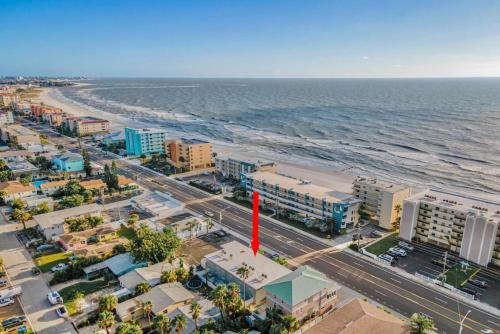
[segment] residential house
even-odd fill
[[[162,272],[178,268],[180,264],[178,260],[175,260],[171,263],[167,261],[158,263],[150,266],[138,268],[131,271],[119,277],[118,279],[120,283],[121,287],[128,289],[132,293],[134,292],[137,285],[141,283],[147,283],[151,285],[151,286],[155,286],[161,283],[160,279]]]
[[[146,267],[149,264],[145,261],[141,262],[136,261],[129,253],[124,253],[109,258],[104,261],[98,263],[87,267],[83,269],[84,272],[88,280],[89,279],[99,276],[104,272],[109,272],[115,276],[119,277],[128,273],[138,268]]]
[[[6,163],[7,168],[10,170],[15,177],[18,177],[26,175],[30,175],[33,177],[37,177],[39,174],[39,169],[31,163],[30,162],[25,160],[23,161],[16,160],[18,161],[11,161]]]
[[[211,300],[203,299],[199,299],[195,301],[201,306],[200,314],[197,320],[198,327],[204,326],[206,324],[210,321],[214,321],[220,317],[220,312],[219,308],[214,305]],[[183,305],[168,314],[168,317],[171,319],[178,315],[183,315],[187,320],[187,325],[185,331],[182,333],[193,333],[196,328],[195,322],[193,319],[191,311],[191,305]],[[255,333],[247,332],[247,334],[260,334],[260,332],[252,331]]]
[[[10,110],[6,110],[4,111],[0,111],[0,125],[4,126],[5,125],[14,123],[14,118],[12,113]]]
[[[30,144],[39,144],[41,143],[40,139],[39,134],[25,127],[18,124],[9,124],[11,125],[3,126],[0,130],[2,140],[10,142],[17,145]]]
[[[154,287],[148,292],[118,304],[116,308],[116,313],[119,320],[124,321],[138,320],[145,316],[143,308],[143,304],[148,301],[152,303],[152,316],[156,316],[160,314],[167,314],[182,306],[189,305],[193,300],[195,298],[193,294],[183,287],[181,283],[175,282],[177,283],[168,283],[159,285]]]
[[[308,266],[301,266],[294,271],[271,282],[264,286],[266,293],[266,303],[269,308],[273,308],[281,310],[286,315],[291,315],[300,321],[307,317],[321,315],[332,309],[338,300],[337,293],[340,287],[324,274]]]
[[[376,306],[367,301],[359,299],[353,299],[353,300],[331,314],[305,332],[307,334],[406,334],[410,332],[410,327],[408,323],[391,314],[383,309]]]
[[[69,218],[93,216],[100,216],[103,208],[97,204],[90,204],[66,209],[33,216],[33,218],[37,224],[39,229],[44,235],[47,240],[50,241],[54,238],[68,232],[65,226],[66,225],[65,220]]]
[[[236,241],[232,241],[221,246],[221,249],[205,256],[202,260],[202,266],[206,269],[205,273],[201,274],[203,280],[208,281],[209,286],[214,287],[220,284],[227,284],[233,282],[238,284],[245,300],[251,300],[254,304],[259,304],[265,301],[266,293],[264,286],[275,280],[291,273],[290,270],[259,253],[254,255],[252,249]],[[246,266],[251,270],[248,278],[244,280],[238,276],[237,271],[241,266]],[[206,276],[208,272],[208,279]]]
[[[57,181],[47,182],[40,185],[40,191],[45,194],[45,195],[50,196],[57,192],[59,190],[66,186],[66,184],[70,181],[68,180],[61,180]]]
[[[53,157],[52,161],[55,166],[59,172],[80,172],[84,170],[84,164],[83,157],[79,154],[68,152]]]
[[[36,189],[30,182],[27,186],[18,181],[6,181],[4,182],[0,182],[0,191],[3,195],[4,202],[11,202],[12,200],[20,198],[21,199],[31,196],[36,195]]]
[[[119,236],[116,229],[113,224],[106,224],[96,228],[78,232],[68,233],[58,236],[57,240],[66,251],[72,251],[75,255],[79,255],[87,257],[90,256],[101,256],[111,254],[115,246],[126,243],[127,239]]]

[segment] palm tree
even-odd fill
[[[31,214],[30,213],[20,209],[14,209],[12,213],[11,218],[15,220],[17,222],[23,225],[23,229],[26,230],[26,222],[31,218]]]
[[[197,222],[193,220],[192,220],[188,222],[187,225],[189,229],[190,235],[190,239],[192,239],[192,231],[197,224]]]
[[[164,314],[160,314],[154,318],[154,324],[156,329],[159,330],[160,334],[163,334],[170,333],[172,328],[172,323],[170,318],[169,318]]]
[[[135,288],[135,296],[143,294],[151,290],[151,285],[147,282],[142,282],[138,284],[137,285]]]
[[[73,299],[74,300],[72,300],[76,309],[77,313],[81,313],[83,308],[83,304],[85,297],[84,293],[80,292],[81,291],[76,291],[74,294]]]
[[[300,328],[300,324],[296,318],[290,315],[286,315],[288,316],[283,317],[282,322],[288,334],[291,334],[298,330]]]
[[[396,212],[397,216],[395,220],[392,225],[395,230],[398,230],[400,226],[400,222],[401,218],[400,213],[402,211],[402,207],[401,204],[397,204],[394,208],[394,209]]]
[[[419,313],[414,313],[410,319],[411,328],[410,333],[413,334],[424,334],[428,333],[432,330],[434,329],[434,323],[432,319],[424,315]]]
[[[113,313],[108,311],[104,311],[99,314],[98,323],[97,321],[99,328],[100,328],[105,330],[107,334],[110,334],[110,328],[112,328],[115,322],[115,317]]]
[[[187,325],[187,319],[183,314],[179,314],[175,316],[173,320],[175,324],[175,332],[178,334],[180,334],[186,329]]]
[[[123,322],[122,321],[116,329],[116,330],[115,334],[142,334],[143,332],[141,328],[137,323],[133,322]]]
[[[201,305],[195,301],[193,301],[190,307],[190,312],[192,316],[192,318],[195,324],[195,328],[198,329],[198,325],[197,321],[201,313],[202,309]]]
[[[225,300],[228,293],[228,290],[226,285],[224,284],[220,284],[222,285],[217,285],[215,289],[211,291],[209,298],[214,304],[216,306],[220,309],[222,321],[224,322],[224,314],[226,305],[225,304]]]
[[[108,295],[104,295],[99,298],[99,308],[100,312],[107,311],[112,312],[115,310],[118,303],[118,299],[115,295],[107,294]]]
[[[151,315],[153,307],[153,305],[151,301],[144,301],[142,305],[143,310],[146,315],[147,316],[149,325],[151,325]]]
[[[247,264],[243,263],[241,267],[238,268],[236,273],[243,281],[243,299],[244,305],[246,308],[246,303],[245,305],[246,299],[246,281],[250,275],[253,271],[253,268],[249,267]]]
[[[212,229],[214,225],[214,223],[212,219],[211,218],[207,218],[206,223],[207,231],[206,233],[208,234],[210,229]]]
[[[172,283],[177,281],[177,275],[175,271],[176,270],[168,270],[166,271],[162,271],[160,279],[161,283]]]
[[[139,220],[139,215],[134,213],[135,214],[131,214],[128,220],[128,225],[132,227],[136,226],[135,225]]]

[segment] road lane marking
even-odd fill
[[[491,320],[487,320],[488,322],[495,325],[500,327],[500,324],[492,321]]]
[[[375,289],[374,291],[379,294],[383,296],[387,297],[387,295]]]
[[[398,284],[402,284],[402,281],[397,280],[391,277],[390,279],[395,282],[400,283]]]
[[[434,298],[434,299],[439,301],[445,304],[448,304],[448,302],[442,299],[435,297]]]

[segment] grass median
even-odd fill
[[[392,234],[382,239],[377,241],[366,248],[366,252],[367,251],[377,256],[384,253],[389,250],[389,248],[393,247],[397,245],[399,241],[397,236],[397,232]]]

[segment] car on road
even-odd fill
[[[68,312],[64,306],[60,306],[62,307],[58,307],[56,310],[57,315],[62,318],[68,318],[69,316]]]
[[[483,329],[482,328],[481,333],[488,334],[494,334],[494,331],[490,329]]]
[[[401,241],[397,245],[405,250],[410,252],[414,250],[414,246],[411,245],[405,242]]]
[[[0,287],[4,287],[7,286],[8,282],[8,281],[4,279],[0,279]]]
[[[9,318],[2,321],[2,327],[5,329],[10,329],[10,328],[24,324],[27,320],[25,316],[16,316]]]
[[[63,299],[57,291],[54,291],[47,294],[47,298],[51,305],[61,304],[63,303]]]
[[[68,265],[64,263],[60,263],[55,266],[51,268],[52,273],[53,272],[56,272],[64,270],[69,267],[68,266]]]
[[[2,307],[14,304],[14,299],[12,298],[4,298],[6,299],[1,299],[0,302],[0,307]]]
[[[489,285],[484,281],[477,279],[469,279],[468,282],[470,284],[480,288],[485,289],[489,287]]]
[[[209,217],[214,217],[214,214],[213,213],[209,211],[205,211],[204,214]]]

